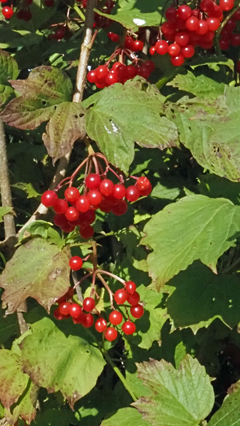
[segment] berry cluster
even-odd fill
[[[119,334],[115,327],[121,325],[121,329],[124,334],[129,335],[133,334],[136,330],[136,325],[130,318],[129,313],[135,319],[141,318],[144,313],[144,309],[141,303],[139,294],[136,290],[136,284],[130,280],[126,282],[123,282],[124,288],[117,290],[114,294],[110,292],[110,296],[112,299],[111,306],[112,310],[107,321],[97,310],[96,303],[94,297],[88,297],[84,298],[82,304],[76,303],[72,300],[74,292],[74,288],[69,288],[68,292],[57,301],[58,306],[54,313],[55,318],[59,320],[72,317],[74,324],[81,324],[83,327],[88,328],[95,326],[96,331],[103,333],[106,340],[111,341],[115,340]],[[69,260],[69,265],[72,270],[77,271],[81,269],[83,264],[83,259],[78,256],[74,256]],[[119,306],[125,307],[126,314],[124,316],[118,309],[114,307],[114,302]],[[94,315],[98,315],[95,322]]]
[[[95,222],[95,210],[99,209],[105,213],[113,212],[117,216],[125,214],[128,208],[127,202],[133,202],[138,200],[140,196],[145,196],[151,193],[152,187],[150,182],[147,177],[143,176],[138,178],[132,177],[136,184],[126,187],[122,176],[119,177],[115,171],[109,165],[105,157],[99,153],[95,153],[94,160],[99,157],[105,160],[107,164],[106,170],[100,175],[98,167],[102,165],[95,162],[97,169],[97,173],[85,173],[86,177],[81,187],[81,191],[72,185],[72,181],[86,160],[79,166],[70,178],[66,178],[58,187],[55,191],[49,190],[43,193],[41,200],[42,204],[46,207],[52,207],[55,213],[54,220],[54,224],[62,229],[66,233],[72,232],[79,225],[79,232],[82,238],[87,239],[91,238],[94,233],[94,229],[91,225]],[[64,192],[64,199],[58,197],[57,192],[67,180],[70,185]],[[119,179],[119,183],[115,183],[106,177],[108,171],[112,172]],[[88,170],[89,162],[87,162],[86,170]],[[92,155],[87,160],[92,161]]]
[[[20,20],[29,21],[32,19],[32,15],[31,11],[29,7],[32,4],[33,0],[23,0],[19,3],[18,3],[15,11],[16,13],[16,17]],[[14,15],[14,11],[12,3],[11,6],[5,6],[2,8],[2,12],[3,16],[7,19],[9,19]],[[51,7],[54,6],[54,0],[45,0],[43,4],[47,7]],[[0,3],[6,3],[9,1],[7,0],[0,0]]]
[[[91,83],[95,83],[96,86],[101,89],[107,86],[109,86],[118,82],[124,84],[128,80],[133,78],[137,75],[144,77],[146,79],[148,78],[155,67],[153,62],[151,60],[147,60],[140,65],[138,63],[129,65],[123,64],[125,63],[115,62],[110,70],[107,65],[100,65],[94,70],[89,71],[87,75],[87,80]]]
[[[194,55],[196,46],[207,50],[212,48],[215,34],[224,18],[224,12],[230,11],[234,5],[234,0],[220,0],[219,5],[211,0],[201,0],[198,8],[194,9],[185,4],[176,7],[171,6],[166,11],[166,21],[162,24],[160,29],[161,39],[157,41],[155,45],[150,48],[150,54],[157,53],[161,55],[170,54],[171,61],[174,66],[179,66],[183,64],[186,58],[190,58]],[[238,20],[240,12],[235,12],[235,17],[229,19],[221,33],[221,38],[219,43],[221,49],[226,49],[230,44],[229,37],[233,45],[238,45],[240,36],[230,33],[236,28],[236,20]],[[164,36],[165,40],[161,38]]]

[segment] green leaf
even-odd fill
[[[42,306],[49,311],[54,301],[66,293],[69,287],[69,263],[70,254],[68,248],[61,250],[57,247],[40,238],[35,238],[18,248],[11,260],[7,262],[5,269],[0,277],[0,287],[4,287],[5,291],[2,296],[2,300],[8,305],[8,312],[12,313],[16,311],[19,305],[29,297],[35,298]]]
[[[14,214],[13,208],[11,207],[0,207],[0,223],[4,221],[3,220],[4,215],[9,214]]]
[[[138,29],[139,26],[159,26],[161,18],[160,10],[164,7],[165,4],[163,0],[151,0],[151,3],[148,3],[144,0],[118,0],[118,7],[110,14],[105,14],[101,12],[96,9],[96,12],[103,16],[105,16],[114,21],[118,22],[126,28],[134,31]]]
[[[210,382],[210,377],[207,375],[204,367],[200,365],[198,361],[187,355],[180,365],[179,369],[176,371],[172,365],[163,360],[161,361],[151,360],[138,365],[139,376],[145,385],[151,389],[152,393],[151,397],[142,397],[136,402],[132,404],[136,407],[147,421],[153,426],[197,426],[210,412],[214,403],[214,392]]]
[[[166,308],[158,307],[162,301],[163,295],[141,285],[137,290],[140,295],[140,300],[144,302],[144,314],[141,318],[137,320],[137,336],[132,338],[132,343],[137,345],[141,348],[148,349],[152,346],[153,342],[159,340],[162,327],[168,317]]]
[[[18,398],[23,393],[27,386],[29,379],[28,375],[22,372],[22,368],[21,361],[18,355],[8,350],[2,349],[0,351],[0,380],[1,384],[0,389],[0,399],[2,403],[5,407],[9,409],[13,403],[17,402]]]
[[[73,145],[76,140],[84,138],[86,133],[85,128],[85,110],[80,104],[71,102],[64,102],[58,105],[46,128],[46,133],[43,134],[43,140],[48,152],[48,155],[54,158],[54,162],[58,159],[62,157],[71,151]]]
[[[232,327],[237,326],[240,321],[240,315],[239,311],[240,297],[239,277],[230,275],[216,275],[208,268],[203,265],[199,262],[194,262],[186,271],[182,272],[172,279],[169,284],[176,288],[167,301],[168,312],[172,319],[176,328],[190,327],[195,334],[200,328],[209,326],[212,321],[217,318],[221,319],[227,326]]]
[[[229,200],[222,198],[213,199],[200,195],[191,195],[181,199],[175,203],[167,206],[161,211],[154,215],[144,228],[146,235],[141,241],[141,243],[149,246],[153,251],[148,257],[149,272],[158,290],[171,278],[180,271],[185,269],[197,259],[215,271],[218,258],[228,249],[233,246],[236,238],[236,234],[240,229],[240,207],[232,204]]]
[[[214,80],[202,74],[196,77],[192,72],[188,71],[187,74],[179,74],[169,83],[167,85],[177,88],[186,92],[189,92],[200,98],[211,99],[216,99],[219,95],[223,95],[226,85]]]
[[[55,325],[49,318],[44,318],[31,326],[32,334],[26,337],[21,344],[22,354],[22,360],[24,369],[30,376],[33,382],[39,386],[46,388],[49,393],[60,391],[68,401],[72,408],[75,402],[88,393],[96,384],[97,378],[101,373],[105,364],[103,357],[99,349],[80,337],[70,336],[66,337]]]
[[[141,414],[135,409],[130,407],[126,407],[120,409],[113,415],[109,418],[103,421],[100,426],[129,426],[131,423],[131,426],[149,426],[149,423],[142,419]]]
[[[19,325],[18,323],[16,314],[4,316],[5,313],[3,309],[0,308],[0,342],[1,348],[7,342],[9,338],[15,335],[16,336],[19,332]]]
[[[19,182],[16,183],[11,186],[18,189],[19,189],[23,191],[27,194],[27,198],[36,198],[40,196],[40,194],[36,191],[31,183]]]
[[[8,420],[10,424],[16,423],[20,417],[30,423],[35,418],[36,414],[36,406],[38,391],[38,387],[29,380],[27,387],[24,392],[20,397],[16,404],[15,404],[13,409],[9,410],[5,410],[5,416],[6,420]]]
[[[231,395],[226,397],[224,401],[222,406],[220,408],[212,417],[208,424],[208,426],[239,426],[240,424],[239,408],[240,400],[240,390],[237,391]]]
[[[14,95],[14,91],[10,86],[8,82],[8,80],[12,79],[17,77],[19,72],[17,63],[16,63],[15,59],[6,52],[2,50],[0,50],[0,107],[1,107],[11,99]]]
[[[87,99],[87,103],[83,103],[84,106],[90,106],[86,113],[86,128],[88,136],[96,141],[100,149],[107,157],[110,162],[125,172],[127,171],[134,158],[134,141],[143,147],[163,149],[167,147],[176,145],[178,136],[176,126],[165,117],[161,116],[162,108],[164,99],[154,87],[149,85],[147,90],[143,91],[145,82],[135,80],[127,83],[125,85],[117,84],[103,90],[96,95]]]
[[[240,165],[240,151],[239,147],[240,127],[239,120],[240,106],[240,87],[225,87],[223,95],[214,100],[209,99],[210,94],[204,99],[195,98],[191,100],[184,98],[179,101],[175,111],[168,115],[174,117],[174,121],[178,127],[181,141],[192,153],[194,157],[201,166],[220,176],[225,177],[233,181],[239,181]]]
[[[22,242],[24,238],[29,238],[30,235],[36,236],[40,236],[45,239],[47,239],[50,243],[55,244],[61,249],[62,249],[65,244],[65,240],[61,238],[59,234],[56,230],[52,228],[52,223],[41,220],[36,220],[25,227],[20,231],[18,239],[19,243],[21,243]]]
[[[9,103],[1,114],[3,121],[9,125],[15,127],[22,129],[33,129],[40,125],[43,121],[48,121],[53,114],[59,103],[71,100],[72,92],[72,84],[70,78],[63,72],[56,68],[48,66],[41,66],[33,69],[26,80],[11,80],[11,83],[15,90],[23,95],[9,102]]]

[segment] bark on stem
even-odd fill
[[[12,207],[12,198],[11,194],[9,177],[7,156],[6,145],[4,126],[2,121],[0,118],[0,183],[1,197],[2,207]],[[13,214],[6,214],[4,217],[4,223],[5,239],[9,238],[11,235],[15,235],[16,233],[14,218]]]

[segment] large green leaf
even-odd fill
[[[156,214],[147,224],[144,229],[146,236],[142,239],[141,243],[150,246],[153,251],[148,257],[149,273],[158,289],[181,270],[185,270],[195,260],[199,259],[206,265],[216,271],[216,264],[218,259],[229,247],[233,246],[237,235],[240,229],[240,207],[232,204],[229,200],[222,198],[213,199],[200,195],[192,195],[183,198],[173,204],[168,205],[161,211]]]
[[[1,384],[0,389],[0,399],[2,403],[5,407],[9,409],[13,403],[15,403],[25,390],[28,384],[29,379],[28,375],[22,372],[21,360],[19,355],[15,354],[8,350],[2,349],[0,351],[0,380]]]
[[[4,287],[5,291],[2,296],[2,300],[8,305],[8,312],[12,313],[16,311],[19,305],[29,297],[35,298],[45,309],[49,310],[54,301],[64,294],[69,287],[69,263],[70,254],[68,248],[61,250],[55,245],[51,244],[40,238],[34,238],[18,248],[11,260],[7,262],[6,267],[0,277],[0,287]]]
[[[172,319],[175,327],[190,327],[196,333],[200,327],[206,327],[216,318],[221,319],[224,323],[230,327],[237,326],[240,321],[240,314],[239,310],[240,300],[240,280],[238,276],[226,275],[216,275],[208,268],[199,262],[196,262],[186,270],[180,273],[170,281],[170,285],[177,287],[168,299],[167,304],[168,312]]]
[[[136,402],[132,404],[136,407],[147,421],[153,426],[197,426],[210,412],[214,403],[214,392],[210,382],[210,378],[206,373],[205,368],[196,360],[187,355],[180,365],[179,369],[176,371],[172,365],[163,360],[161,361],[151,360],[138,365],[139,376],[145,385],[151,389],[152,393],[151,397],[142,397]]]
[[[24,392],[19,398],[18,402],[9,410],[5,409],[5,418],[9,421],[10,425],[15,425],[19,418],[20,417],[30,423],[35,418],[36,414],[36,407],[38,392],[38,387],[34,384],[29,379],[27,387]]]
[[[76,140],[84,137],[86,133],[85,128],[85,111],[81,104],[70,102],[64,102],[58,105],[53,115],[47,125],[45,134],[43,134],[43,140],[48,152],[49,156],[53,157],[55,161],[70,152],[75,141]]]
[[[23,370],[29,374],[33,382],[39,386],[46,388],[49,393],[60,391],[68,401],[72,407],[76,401],[88,393],[96,384],[97,378],[101,373],[105,364],[102,354],[99,349],[80,337],[70,336],[66,337],[55,325],[50,319],[45,318],[31,325],[32,334],[26,337],[21,344],[22,354]]]
[[[165,4],[164,0],[151,0],[151,3],[148,3],[144,0],[118,0],[118,7],[110,14],[105,14],[97,10],[96,10],[100,15],[108,17],[112,20],[120,23],[126,28],[130,29],[135,30],[140,26],[159,26],[161,18],[160,11]]]
[[[240,390],[237,391],[231,395],[226,397],[224,401],[222,406],[220,408],[212,417],[208,424],[208,426],[239,426],[240,424],[239,406],[240,404]]]
[[[149,426],[149,423],[142,419],[141,414],[135,409],[130,407],[126,407],[120,409],[114,414],[109,418],[103,421],[100,426],[130,426],[128,425],[135,426]]]
[[[88,98],[84,105],[89,108],[86,113],[86,129],[89,136],[96,141],[100,149],[107,157],[110,162],[126,173],[134,157],[134,141],[143,147],[164,149],[164,148],[176,145],[178,136],[176,125],[165,117],[161,116],[164,99],[153,86],[144,87],[143,81],[132,81],[122,85],[118,83],[108,88],[106,88],[93,97]]]
[[[182,91],[189,92],[200,98],[215,99],[220,95],[223,95],[226,86],[224,84],[214,80],[202,74],[196,77],[192,72],[189,71],[185,74],[179,74],[167,85],[175,87]]]
[[[195,98],[191,100],[187,98],[183,98],[168,116],[174,117],[174,121],[178,127],[181,141],[191,152],[200,165],[214,173],[234,181],[240,181],[240,150],[239,146],[240,128],[239,118],[240,108],[240,87],[229,87],[225,86],[224,95],[218,97],[217,99],[211,100],[211,92],[203,99]]]

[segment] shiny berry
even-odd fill
[[[65,216],[68,221],[73,222],[71,221],[75,221],[79,218],[79,214],[80,214],[78,210],[74,207],[68,207],[65,213]]]
[[[68,207],[68,203],[66,201],[62,199],[58,199],[54,205],[53,208],[55,212],[55,213],[60,214],[64,214],[66,211]]]
[[[100,318],[98,319],[97,319],[95,323],[95,327],[96,331],[100,332],[100,333],[105,331],[107,327],[107,322],[104,318]]]
[[[91,206],[96,206],[101,203],[102,199],[102,194],[96,189],[94,190],[90,190],[87,194],[87,198]]]
[[[128,294],[125,290],[126,289],[120,289],[116,291],[114,295],[114,299],[117,304],[122,304],[127,300]]]
[[[125,284],[125,288],[127,292],[127,293],[132,294],[136,291],[136,284],[132,281],[127,281]]]
[[[120,200],[120,199],[124,198],[124,197],[126,193],[126,189],[124,185],[122,184],[115,184],[113,192],[113,197]]]
[[[72,204],[75,204],[78,199],[80,196],[79,190],[77,188],[73,187],[69,187],[65,190],[64,195],[65,197],[67,201],[68,201]]]
[[[83,260],[78,256],[73,256],[69,261],[69,265],[72,270],[76,271],[81,269],[82,268]]]
[[[59,303],[58,310],[60,314],[65,316],[69,315],[69,311],[71,304],[72,303],[66,302],[62,302],[60,305]]]
[[[72,318],[78,318],[82,311],[80,306],[76,303],[72,303],[69,308],[69,313]]]
[[[85,182],[87,187],[92,190],[94,189],[98,189],[99,186],[101,182],[101,179],[99,175],[98,174],[90,173],[86,178]]]
[[[87,225],[87,224],[85,225],[81,225],[80,228],[79,232],[82,238],[87,239],[91,239],[94,234],[94,229],[91,225]]]
[[[94,323],[94,319],[93,315],[89,313],[87,314],[85,314],[83,313],[81,320],[82,325],[86,328],[91,328]]]
[[[115,310],[111,312],[109,316],[109,320],[113,325],[117,325],[121,323],[123,319],[123,317],[122,313],[116,310]]]
[[[129,304],[135,306],[133,305],[137,305],[140,299],[140,297],[139,293],[135,291],[133,294],[128,294],[127,299],[127,300]]]
[[[7,19],[9,19],[13,16],[14,12],[12,8],[10,6],[6,6],[2,8],[2,12],[3,16]]]
[[[80,196],[76,202],[76,204],[75,205],[78,211],[84,213],[82,212],[86,212],[88,211],[90,207],[90,203],[87,196],[83,195],[84,196]]]
[[[108,327],[105,332],[104,335],[105,339],[109,341],[112,341],[116,339],[118,334],[116,330],[112,327]]]
[[[48,190],[43,193],[41,199],[41,203],[46,207],[53,207],[56,202],[57,202],[58,198],[57,193],[51,190]]]
[[[124,334],[128,335],[132,335],[136,330],[136,327],[134,323],[128,320],[129,321],[124,322],[122,326],[122,330]]]
[[[88,312],[91,312],[95,307],[95,301],[92,297],[88,297],[83,300],[83,309]]]
[[[133,317],[138,319],[138,318],[142,317],[142,316],[144,313],[144,307],[143,309],[142,305],[138,304],[137,305],[131,306],[130,311],[130,312]]]

